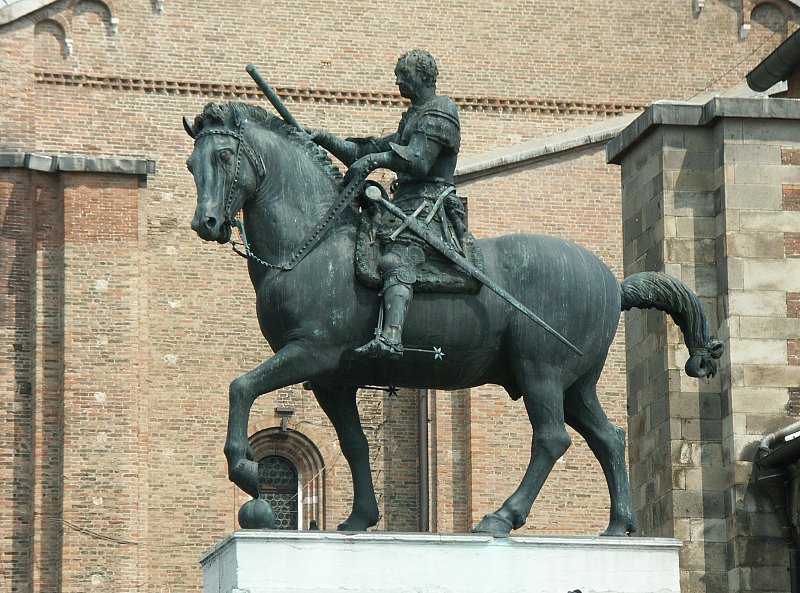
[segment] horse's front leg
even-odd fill
[[[255,400],[261,395],[302,381],[316,373],[327,369],[319,352],[313,352],[297,344],[289,344],[277,352],[274,356],[251,371],[234,380],[230,385],[229,394],[229,406],[228,429],[224,452],[227,459],[229,479],[254,498],[258,498],[257,479],[257,464],[251,458],[247,435],[250,410]]]

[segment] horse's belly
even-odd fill
[[[445,347],[424,351],[408,347],[401,359],[363,359],[348,354],[341,367],[341,379],[346,378],[348,382],[364,386],[391,386],[403,388],[452,390],[469,388],[487,383],[507,384],[511,379],[500,362],[497,350],[456,350]]]

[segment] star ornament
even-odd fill
[[[443,360],[444,355],[445,355],[440,347],[433,347],[433,352],[435,361],[436,360]]]

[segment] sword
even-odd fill
[[[366,188],[365,193],[369,199],[380,204],[392,214],[407,224],[408,228],[439,252],[467,273],[525,315],[579,356],[583,356],[582,352],[558,332],[473,265],[450,245],[445,242],[416,219],[407,215],[399,208],[382,196],[381,190],[374,185]]]

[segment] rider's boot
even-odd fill
[[[384,310],[384,324],[377,336],[371,341],[355,350],[358,354],[370,357],[399,357],[403,355],[402,332],[404,323],[413,295],[412,286],[404,283],[395,283],[384,290],[383,304]]]

